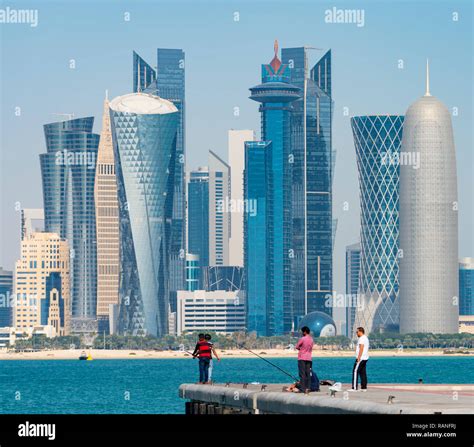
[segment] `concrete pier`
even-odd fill
[[[294,393],[283,391],[287,385],[279,384],[228,384],[211,385],[183,384],[179,387],[179,396],[186,400],[186,414],[193,414],[474,414],[474,385],[438,385],[382,384],[370,385],[367,392],[348,392],[350,385],[343,385],[341,392],[331,393],[328,386],[322,386],[321,391],[308,394]]]

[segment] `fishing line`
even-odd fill
[[[253,354],[259,358],[263,360],[272,366],[276,368],[286,375],[290,377],[297,382],[299,382],[300,379],[297,378],[291,374],[281,368],[277,365],[273,363],[256,353],[249,349],[243,345],[238,345],[239,347],[244,349]]]

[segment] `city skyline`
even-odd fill
[[[334,443],[361,440],[366,444],[394,441],[458,442],[472,438],[466,416],[474,411],[474,0],[246,0],[5,0],[0,8],[0,278],[1,440],[20,444],[81,439],[188,441],[206,420],[237,439],[322,439]],[[239,414],[248,422],[234,434]]]
[[[348,245],[342,241],[349,242],[349,243],[354,242],[353,232],[347,232],[348,216],[353,216],[348,220],[352,222],[358,221],[358,209],[357,198],[355,198],[349,194],[348,196],[339,194],[339,195],[335,197],[333,206],[336,216],[340,219],[339,224],[338,235],[336,238],[336,252],[339,253],[336,258],[335,255],[334,269],[339,271],[339,279],[335,287],[336,291],[343,291],[344,287],[343,280],[341,284],[340,275],[344,268],[344,261],[341,262],[341,252],[340,248],[342,243],[343,246]],[[410,59],[410,65],[407,61],[407,68],[403,71],[399,71],[399,73],[405,73],[409,71],[411,80],[409,81],[406,75],[404,76],[405,82],[402,84],[407,87],[405,95],[405,101],[404,106],[401,100],[399,100],[399,106],[394,107],[395,110],[390,110],[391,113],[403,113],[410,102],[415,98],[423,93],[413,80],[419,77],[423,77],[423,60],[419,57]],[[243,111],[248,110],[250,104],[244,105],[245,100],[249,103],[251,102],[246,99],[245,93],[240,92],[240,100],[234,102],[238,103],[241,110],[241,119],[237,120],[234,126],[219,127],[218,133],[221,134],[219,138],[225,140],[226,136],[227,130],[231,128],[245,128],[258,130],[258,118],[253,113],[253,117],[250,121],[246,116],[244,125],[240,125],[243,117]],[[452,81],[452,77],[449,78],[450,80],[444,78],[444,74],[448,68],[444,64],[442,69],[439,69],[440,54],[441,50],[438,54],[438,62],[436,62],[437,58],[434,57],[435,63],[432,62],[433,84],[436,85],[436,92],[446,90],[448,85],[456,87],[456,82]],[[461,233],[460,243],[461,247],[472,247],[472,243],[469,243],[470,239],[469,240],[470,235],[468,230],[469,224],[472,220],[465,214],[468,210],[464,211],[463,206],[467,206],[468,202],[465,195],[464,200],[460,195],[460,202],[461,206],[460,217],[462,222],[464,214],[464,226],[465,230],[463,231],[461,226],[460,235]],[[346,157],[348,151],[353,151],[353,147],[348,145],[342,148],[336,142],[335,144],[336,149],[339,149],[338,156],[338,160],[341,160],[341,152],[344,161],[341,168],[339,168],[340,162],[336,168],[335,189],[340,188],[340,182],[338,186],[338,169],[342,169],[344,173],[344,165],[349,164],[345,161],[350,157]],[[339,92],[335,95],[336,103],[335,121],[340,120],[341,109],[345,106],[344,99],[339,99],[341,96],[341,88],[344,89],[344,85],[341,82],[341,73],[336,70],[334,75],[339,77],[339,86],[338,84]],[[249,54],[251,60],[256,55],[257,59],[261,59],[262,55],[267,54],[268,49],[274,38],[280,36],[274,36],[267,32],[268,36],[266,41],[261,43],[260,47],[256,49],[253,55]],[[464,129],[464,140],[471,143],[460,144],[458,138],[458,134],[455,130],[457,151],[467,157],[466,148],[472,147],[472,136]],[[250,61],[244,64],[244,69],[240,68],[239,70],[246,72],[247,79],[253,79],[245,86],[251,85],[255,85],[256,81],[258,80],[254,74],[254,68],[256,65]],[[2,264],[4,268],[11,269],[11,262],[8,258],[18,258],[11,254],[12,251],[11,244],[8,250],[7,248],[8,254],[5,258],[3,247],[5,247],[5,243],[6,242],[2,241],[2,260],[0,264]],[[152,52],[158,46],[162,46],[158,39],[151,44],[148,43],[144,46],[143,43],[133,45],[140,55],[143,47],[145,47],[147,52]],[[6,209],[9,211],[1,214],[6,216],[5,219],[11,219],[11,215],[16,218],[17,217],[12,209],[12,204],[10,200],[9,205],[5,205],[5,197],[3,197],[3,206],[2,211]],[[360,103],[357,106],[359,110],[364,113],[372,113],[377,110],[370,105],[372,98],[367,98],[369,104],[364,107],[364,103]],[[461,121],[466,121],[466,115],[462,113],[471,113],[468,107],[460,107],[460,115],[453,120],[456,126],[456,120]],[[194,150],[189,150],[191,155],[187,166],[188,170],[196,164],[193,160],[197,160],[197,154],[203,150],[198,151]],[[301,39],[287,40],[283,36],[280,40],[283,47],[290,47],[289,40],[296,45],[301,44]],[[342,208],[341,202],[343,203],[347,197],[351,197],[348,201],[350,205],[350,212],[345,214],[339,210]],[[35,201],[34,203],[30,203],[25,199],[19,196],[19,201],[27,207],[36,207],[42,202]],[[327,48],[332,48],[334,53],[334,45],[329,37],[322,34],[324,40],[327,45],[324,46]],[[215,145],[219,147],[218,154],[225,154],[227,146],[218,144],[218,140],[214,140],[216,141]],[[324,29],[333,34],[336,30],[336,25],[332,25],[326,24]],[[186,52],[189,59],[190,52],[185,44],[175,44],[175,45],[171,43],[169,46],[175,47],[177,46],[182,47]],[[357,86],[368,93],[370,83],[366,83]],[[339,132],[335,132],[335,138],[340,138],[342,126],[337,127],[335,122],[335,131],[337,128]],[[382,105],[386,108],[387,99],[393,99],[385,97],[384,100],[379,101],[379,109]],[[94,98],[90,103],[94,103],[94,106],[89,106],[89,109],[97,108],[98,98]],[[343,58],[333,55],[333,57],[338,64],[343,64]],[[356,29],[352,29],[348,23],[344,29],[352,33],[356,32]],[[462,157],[460,162],[458,158],[458,163],[461,169],[466,166],[469,166],[469,163],[462,163]],[[462,249],[459,256],[468,256],[472,255],[472,252],[467,251],[463,253]],[[347,121],[344,122],[344,132],[347,133],[347,128],[351,129]],[[349,111],[349,116],[354,115],[352,106],[348,103]],[[371,57],[373,57],[375,62],[377,57],[377,53],[371,53]],[[125,93],[127,90],[126,86],[122,86],[122,91],[119,93]],[[203,53],[202,49],[200,52],[194,52],[195,59],[199,53]],[[377,72],[377,76],[383,77],[383,69],[380,74],[375,70]],[[252,111],[245,112],[248,116],[252,116]],[[187,79],[189,80],[194,79],[187,73]],[[100,114],[95,114],[96,119],[100,119]],[[354,170],[355,165],[353,162],[350,170]],[[354,173],[350,173],[349,178],[354,178]],[[468,185],[465,176],[463,185]],[[344,189],[348,190],[347,182],[346,181]],[[83,116],[89,116],[93,113],[89,112]],[[393,66],[396,66],[396,61],[392,60]],[[370,25],[369,20],[366,25],[367,29]],[[244,19],[245,15],[242,11],[242,20]],[[10,133],[10,129],[7,133],[7,140]],[[149,60],[153,58],[144,57],[144,59]],[[77,104],[71,100],[69,104]],[[313,38],[310,43],[318,40]],[[461,20],[458,25],[461,26],[463,25]],[[41,145],[36,143],[35,147],[39,147]],[[397,69],[392,67],[395,74]],[[462,180],[461,172],[460,175],[460,184]],[[6,158],[10,158],[12,156],[8,154]],[[32,179],[38,176],[36,175],[32,175]],[[6,190],[8,190],[8,182],[6,185]],[[325,10],[322,6],[321,13]],[[265,48],[267,50],[263,51],[260,48]],[[192,91],[191,90],[188,84],[188,91]],[[218,137],[212,136],[211,139],[214,139]],[[196,142],[191,143],[196,147]],[[2,169],[7,165],[2,164]],[[462,104],[462,101],[458,101],[458,104]],[[66,109],[55,109],[58,110],[63,111]],[[6,234],[2,229],[2,235]],[[257,11],[260,6],[256,5]],[[75,116],[82,116],[80,113]],[[29,169],[27,164],[26,172]],[[342,233],[342,240],[339,235]],[[451,89],[456,92],[456,88]],[[80,100],[76,103],[80,105]],[[197,121],[194,117],[192,121]],[[37,164],[33,169],[37,169]],[[350,234],[352,239],[347,236]],[[462,244],[463,239],[466,243]],[[197,164],[203,164],[201,161]],[[6,155],[3,152],[2,150],[2,155]],[[366,9],[370,12],[370,8]],[[443,54],[443,58],[447,56]],[[436,64],[438,64],[438,68],[436,68]],[[240,86],[243,82],[239,82]],[[459,83],[463,86],[463,82]],[[95,133],[99,133],[98,129]],[[467,186],[466,190],[470,190]],[[355,234],[357,238],[357,230]],[[436,96],[441,97],[441,94]],[[345,120],[349,117],[344,117]],[[46,120],[41,123],[44,124]],[[10,234],[11,230],[7,233]],[[218,69],[222,71],[222,68]],[[366,87],[364,90],[364,84]],[[413,94],[415,96],[409,96]],[[360,109],[364,108],[364,110],[360,110]],[[9,225],[12,226],[11,222]],[[7,146],[3,145],[5,147],[9,147]],[[6,247],[9,247],[7,244]],[[250,107],[252,107],[251,103]],[[200,120],[201,124],[202,120]],[[467,160],[469,160],[468,156]],[[19,195],[21,195],[20,191]]]

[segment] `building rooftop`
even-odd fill
[[[136,114],[164,114],[173,113],[178,111],[174,104],[169,101],[154,95],[143,93],[133,93],[114,98],[110,103],[110,107],[113,111]]]

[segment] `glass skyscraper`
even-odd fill
[[[292,229],[291,247],[293,254],[291,261],[292,275],[292,304],[294,317],[298,319],[310,312],[319,311],[332,315],[332,308],[324,306],[327,296],[332,294],[333,221],[332,216],[332,183],[334,164],[332,146],[332,113],[333,107],[331,83],[331,50],[327,51],[310,70],[308,64],[307,47],[282,48],[282,62],[288,65],[291,83],[300,89],[300,99],[292,103],[293,110],[291,114],[291,157],[292,199],[291,203]]]
[[[92,132],[94,117],[87,117],[46,124],[44,128],[47,152],[40,155],[43,188],[45,231],[57,234],[68,241],[71,252],[70,279],[72,330],[93,330],[96,313],[97,279],[96,246],[96,228],[94,190],[99,135]]]
[[[120,213],[120,262],[121,266],[119,331],[126,334],[161,336],[168,332],[169,290],[169,269],[174,183],[174,173],[178,119],[178,110],[171,102],[150,94],[136,93],[115,98],[110,104]]]
[[[346,278],[346,320],[345,333],[347,337],[353,338],[354,334],[354,325],[358,301],[357,297],[359,288],[360,266],[360,261],[361,247],[359,242],[346,247],[346,256],[345,261],[346,268],[345,272]]]
[[[198,170],[190,172],[188,186],[188,252],[199,256],[199,263],[201,267],[209,265],[209,172],[207,168],[199,168]]]
[[[267,300],[267,234],[268,230],[267,221],[267,191],[268,187],[267,180],[267,155],[271,148],[271,142],[245,142],[244,192],[245,200],[254,202],[254,213],[244,212],[244,250],[245,290],[247,298],[247,331],[255,332],[260,336],[265,336],[270,334],[269,314],[270,306]]]
[[[361,310],[356,314],[356,324],[365,328],[368,332],[377,331],[398,331],[399,325],[399,159],[404,116],[392,115],[374,115],[372,116],[359,116],[351,118],[359,177],[361,208],[361,243],[359,292],[363,301]]]
[[[156,73],[154,69],[146,62],[133,50],[133,92],[142,92],[151,85],[153,84],[156,79]]]
[[[134,92],[140,91],[153,94],[170,101],[175,105],[178,111],[178,118],[175,165],[174,169],[174,198],[170,245],[171,256],[169,269],[170,281],[170,289],[173,294],[178,290],[183,290],[185,286],[185,255],[186,251],[185,222],[186,193],[185,164],[185,52],[181,49],[168,49],[158,48],[156,71],[134,52],[133,57],[133,71],[134,77],[133,82]]]
[[[13,281],[13,275],[12,271],[8,271],[0,267],[0,327],[10,327],[12,324],[13,311],[12,305]]]
[[[186,251],[185,242],[185,233],[186,229],[185,222],[186,195],[185,182],[185,52],[181,49],[171,49],[157,48],[157,93],[161,98],[171,101],[176,107],[178,111],[178,118],[175,165],[174,170],[174,197],[170,247],[170,288],[173,293],[184,288],[185,278],[185,255]]]
[[[474,258],[462,258],[459,263],[459,315],[474,315]]]
[[[251,93],[250,99],[260,103],[261,121],[261,135],[263,141],[272,141],[271,149],[267,154],[267,232],[267,288],[266,286],[269,326],[269,335],[278,335],[291,331],[293,320],[291,262],[292,253],[291,248],[292,227],[291,198],[292,190],[291,165],[291,121],[292,103],[299,98],[300,89],[290,83],[290,73],[288,65],[282,64],[278,56],[278,45],[275,41],[275,55],[270,63],[262,65],[262,83],[250,89]]]

